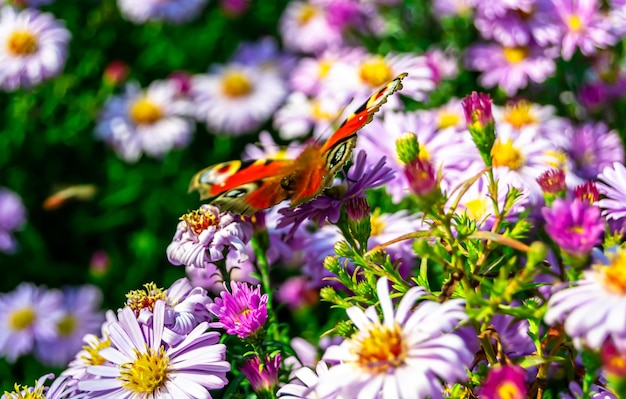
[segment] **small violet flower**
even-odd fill
[[[255,392],[266,392],[273,393],[274,388],[278,382],[279,373],[281,362],[281,354],[276,354],[275,356],[271,357],[267,355],[263,364],[261,364],[261,360],[256,355],[245,362],[240,371],[246,376]]]

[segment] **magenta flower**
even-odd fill
[[[600,215],[600,210],[599,208],[579,199],[569,200],[557,198],[553,203],[551,208],[543,207],[542,212],[545,219],[545,230],[553,241],[565,252],[571,255],[578,256],[583,256],[589,253],[594,246],[600,244],[602,235],[605,227],[604,219]]]
[[[479,397],[482,399],[522,399],[526,398],[527,390],[527,385],[525,380],[526,376],[526,372],[522,367],[515,365],[506,365],[490,369],[486,379],[481,386]]]
[[[488,93],[481,93],[473,92],[462,100],[462,105],[466,122],[468,126],[472,126],[476,128],[483,128],[490,124],[494,124],[494,120],[492,110],[493,103]]]
[[[609,25],[609,20],[601,15],[600,10],[600,4],[595,0],[552,0],[554,7],[553,9],[561,23],[563,31],[563,35],[561,39],[561,52],[563,59],[568,60],[572,57],[578,47],[584,55],[588,56],[594,54],[598,48],[606,48],[612,45],[616,40],[610,32]]]
[[[13,232],[22,228],[26,221],[26,210],[19,196],[10,190],[0,187],[0,252],[11,253],[15,251],[17,247],[17,243],[12,234]]]
[[[245,339],[259,331],[263,326],[267,319],[267,310],[268,294],[261,294],[259,285],[253,289],[246,283],[240,283],[231,281],[231,293],[226,289],[220,293],[220,298],[215,298],[214,303],[207,306],[209,311],[216,315],[219,320],[218,325],[226,330],[226,333],[230,335],[237,335],[240,339]]]
[[[281,355],[279,353],[272,357],[266,354],[265,361],[262,365],[261,361],[257,355],[251,358],[247,359],[241,368],[241,372],[246,376],[255,392],[259,392],[263,391],[268,392],[273,392],[274,387],[277,385],[281,363]]]
[[[416,195],[421,197],[423,196],[427,196],[434,192],[437,187],[437,180],[436,171],[432,163],[426,160],[415,159],[405,166],[404,175],[408,183],[410,190]]]
[[[182,216],[172,242],[167,249],[167,255],[170,262],[175,265],[182,265],[205,268],[211,263],[222,260],[232,251],[236,253],[241,262],[246,260],[245,245],[250,239],[252,235],[252,225],[248,222],[244,222],[240,216],[225,212],[220,214],[217,207],[205,204],[198,209]]]

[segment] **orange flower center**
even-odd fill
[[[211,226],[219,226],[219,217],[217,217],[212,213],[201,208],[190,212],[182,216],[181,220],[186,221],[185,222],[194,233],[198,235]]]
[[[388,372],[389,369],[396,368],[403,365],[408,355],[408,348],[403,336],[401,329],[396,323],[393,327],[382,326],[374,326],[369,330],[367,335],[358,339],[355,346],[352,349],[357,358],[358,365],[370,372],[380,374]]]
[[[23,56],[28,55],[34,53],[37,49],[37,37],[28,31],[24,30],[15,30],[9,37],[7,43],[7,48],[10,53],[16,56]]]
[[[133,290],[126,294],[127,301],[126,302],[126,306],[133,310],[137,316],[140,312],[140,310],[145,308],[153,312],[155,303],[159,300],[167,301],[167,296],[163,289],[157,287],[154,282],[144,284],[144,290]]]
[[[626,295],[626,250],[619,249],[616,254],[608,254],[611,264],[607,266],[598,265],[596,269],[601,275],[601,279],[606,287],[613,292],[620,295]]]

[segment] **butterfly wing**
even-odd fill
[[[404,72],[374,93],[354,113],[350,115],[321,147],[311,147],[310,151],[303,152],[294,162],[297,172],[282,179],[284,184],[286,179],[293,180],[294,189],[291,195],[291,205],[295,206],[308,201],[318,195],[325,189],[332,186],[333,180],[336,174],[350,159],[357,140],[356,132],[372,120],[373,116],[386,101],[388,97],[396,91],[402,89],[402,80],[408,75]]]
[[[348,138],[354,136],[356,132],[372,120],[373,116],[386,101],[389,96],[395,92],[402,89],[402,81],[408,74],[403,72],[383,87],[374,93],[352,114],[347,118],[322,146],[322,153],[328,152],[329,150]]]
[[[280,182],[286,170],[290,170],[293,160],[283,160],[264,159],[253,161],[232,161],[210,166],[198,172],[191,180],[188,191],[199,191],[201,200],[208,199],[211,204],[219,206],[221,211],[229,211],[244,215],[250,215],[259,210],[270,207],[288,198],[288,193],[280,187]]]

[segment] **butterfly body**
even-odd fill
[[[197,173],[190,182],[189,191],[199,190],[201,199],[209,199],[210,203],[219,206],[221,211],[229,211],[245,215],[249,215],[288,199],[291,199],[291,206],[296,206],[311,200],[323,192],[326,188],[331,187],[336,174],[350,159],[357,140],[356,132],[372,119],[373,115],[393,92],[402,88],[401,81],[407,74],[401,74],[375,93],[360,107],[342,123],[326,142],[316,142],[308,146],[294,160],[272,159],[265,159],[253,161],[233,161],[217,164],[204,169]]]

